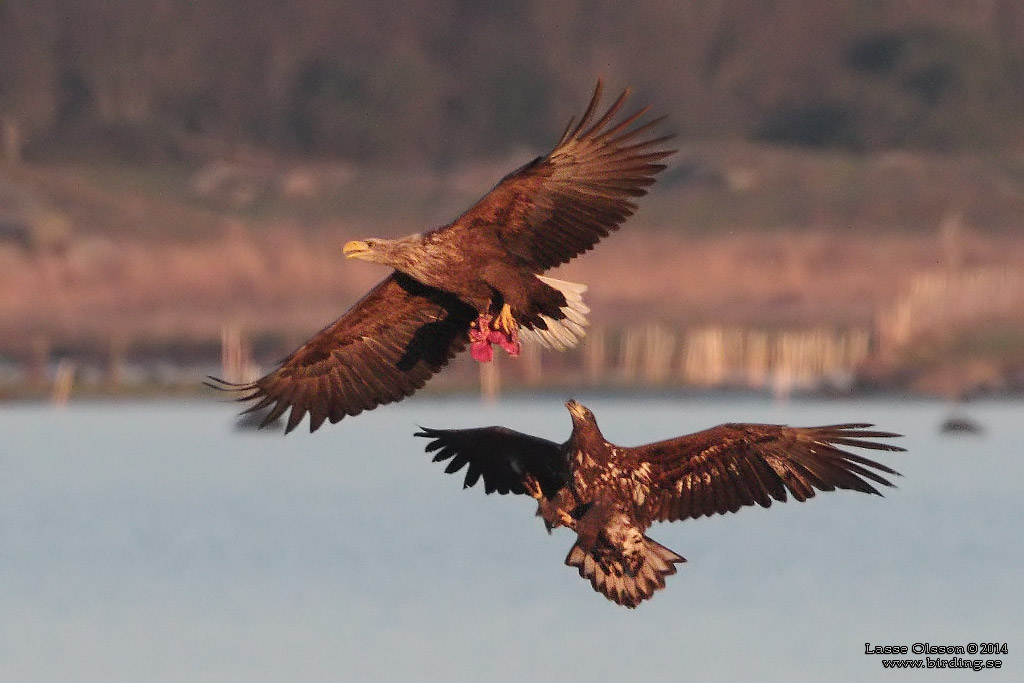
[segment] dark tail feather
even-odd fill
[[[611,601],[629,608],[635,608],[644,600],[651,598],[656,591],[665,587],[665,577],[676,573],[675,564],[686,562],[685,558],[644,535],[644,546],[639,567],[635,572],[630,572],[627,563],[611,545],[600,544],[588,553],[577,542],[571,549],[565,561],[568,566],[577,568],[581,577],[589,579],[594,589],[603,594]]]

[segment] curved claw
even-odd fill
[[[503,305],[492,327],[494,331],[491,336],[493,342],[498,343],[509,355],[514,357],[518,355],[520,351],[519,332],[519,324],[512,314],[508,303]]]
[[[505,303],[502,307],[494,322],[493,329],[503,332],[510,338],[518,331],[518,323],[512,314],[509,304]]]

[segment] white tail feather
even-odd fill
[[[539,316],[547,326],[547,330],[523,328],[520,332],[522,338],[536,341],[543,346],[560,350],[574,347],[585,334],[584,328],[589,324],[586,315],[591,310],[583,301],[583,294],[587,289],[586,285],[538,275],[538,279],[562,293],[566,301],[566,305],[560,309],[564,317],[561,321],[545,315]]]

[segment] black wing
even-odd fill
[[[464,487],[474,486],[482,476],[486,492],[529,494],[528,478],[535,480],[546,497],[553,497],[568,481],[568,463],[561,445],[545,439],[498,426],[456,430],[424,429],[414,435],[432,439],[425,449],[428,453],[436,451],[433,462],[450,461],[445,469],[446,473],[454,473],[466,467]]]
[[[627,450],[631,467],[648,471],[651,491],[643,506],[650,520],[671,521],[736,511],[742,507],[757,504],[768,508],[774,500],[785,502],[789,492],[798,502],[813,497],[816,490],[848,489],[880,495],[872,483],[888,486],[894,485],[882,474],[899,476],[898,472],[880,463],[844,450],[841,446],[887,451],[905,451],[901,447],[869,439],[898,437],[893,433],[869,430],[870,424],[845,424],[806,428],[753,424],[725,424],[697,433]]]
[[[257,412],[262,415],[261,426],[271,424],[291,407],[285,432],[293,430],[309,412],[311,433],[320,427],[327,418],[333,423],[366,410],[410,396],[467,344],[470,323],[477,315],[476,311],[453,296],[426,286],[396,271],[380,283],[339,319],[319,332],[284,361],[279,368],[252,383],[236,384],[213,378],[207,383],[214,388],[241,391],[240,401],[257,401],[244,412]]]

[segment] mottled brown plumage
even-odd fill
[[[452,474],[466,467],[465,488],[482,479],[486,492],[530,494],[539,501],[538,513],[550,529],[563,525],[575,530],[578,538],[566,559],[598,591],[618,604],[633,608],[665,586],[665,579],[686,559],[644,535],[654,521],[670,521],[735,512],[745,506],[769,507],[773,501],[785,502],[789,496],[803,502],[819,491],[846,489],[880,495],[874,484],[893,486],[883,475],[899,475],[894,469],[841,448],[848,447],[901,452],[901,447],[871,440],[900,436],[858,423],[805,428],[760,424],[724,424],[701,432],[636,447],[620,447],[605,440],[591,411],[573,400],[567,402],[574,428],[568,440],[561,444],[500,427],[457,430],[424,429],[415,435],[432,439],[425,450],[435,452],[434,461],[449,460],[445,471]]]
[[[286,358],[278,369],[249,384],[234,384],[211,377],[211,387],[241,391],[241,401],[255,401],[250,411],[266,411],[265,424],[291,409],[285,431],[293,430],[309,412],[311,432],[323,424],[410,396],[468,344],[471,327],[493,319],[507,349],[518,350],[518,327],[542,343],[559,349],[572,346],[583,336],[587,310],[581,299],[585,286],[544,277],[540,274],[585,252],[617,228],[636,210],[635,199],[643,195],[664,165],[659,162],[674,151],[661,148],[667,137],[652,137],[652,130],[662,119],[641,122],[647,107],[617,119],[630,93],[624,92],[603,115],[597,115],[602,89],[600,81],[580,122],[571,122],[553,150],[511,173],[470,209],[448,225],[395,240],[374,238],[346,243],[345,255],[387,265],[395,271],[346,313]]]

